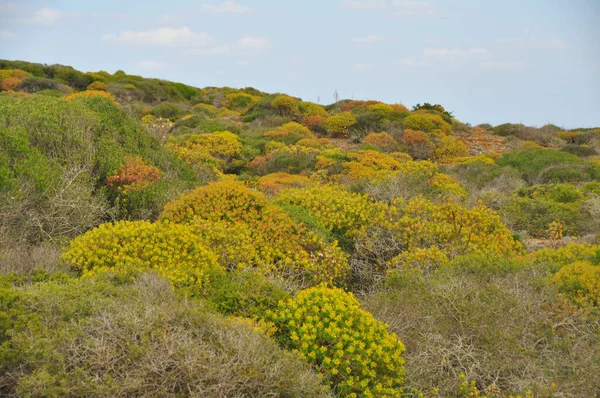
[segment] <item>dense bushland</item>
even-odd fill
[[[344,100],[325,106],[280,93],[268,94],[252,88],[200,88],[123,73],[81,72],[64,66],[0,60],[0,396],[171,396],[540,397],[594,396],[600,388],[597,376],[600,368],[600,129],[565,130],[551,125],[538,128],[512,124],[470,127],[439,104],[406,105]]]

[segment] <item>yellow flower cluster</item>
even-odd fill
[[[305,208],[310,215],[318,219],[322,226],[335,233],[340,233],[352,237],[359,234],[371,225],[383,219],[387,209],[387,205],[375,201],[367,195],[354,193],[339,185],[328,185],[310,188],[285,190],[279,193],[276,199],[276,203],[295,205]]]
[[[238,182],[227,181],[210,184],[166,205],[161,219],[182,223],[191,224],[194,229],[220,257],[222,263],[225,267],[232,268],[254,267],[263,272],[292,278],[305,287],[323,282],[342,284],[349,269],[347,258],[336,243],[328,243],[302,225],[292,220],[284,210],[274,205],[263,194],[251,190]]]
[[[215,254],[206,247],[203,242],[190,227],[167,222],[152,223],[144,221],[118,221],[120,222],[103,224],[74,239],[62,256],[65,261],[86,276],[92,276],[102,272],[110,271],[118,275],[126,275],[137,272],[154,271],[171,281],[174,286],[204,286],[212,274],[221,272],[222,268],[218,264]]]
[[[299,356],[317,369],[326,379],[336,396],[353,397],[401,397],[404,378],[404,346],[395,334],[389,332],[386,325],[361,308],[359,303],[353,295],[340,289],[320,286],[300,291],[294,298],[281,302],[277,310],[268,314],[267,319],[275,324],[278,329],[276,336],[286,346],[294,350]]]

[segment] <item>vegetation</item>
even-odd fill
[[[600,134],[593,128],[568,130],[550,125],[537,128],[514,124],[469,126],[439,104],[424,103],[411,107],[374,101],[343,100],[324,106],[284,94],[267,94],[253,88],[196,87],[123,73],[83,72],[64,66],[0,60],[0,395],[10,397],[198,396],[381,397],[595,397],[600,386]]]

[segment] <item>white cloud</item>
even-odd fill
[[[437,64],[441,64],[453,66],[463,65],[474,62],[481,62],[488,59],[490,55],[487,49],[483,48],[472,48],[468,49],[456,48],[425,48],[421,56],[408,57],[397,61],[396,66],[407,68],[426,67],[432,66]]]
[[[384,41],[386,40],[386,37],[378,35],[371,34],[366,36],[357,38],[352,38],[353,42],[360,44],[372,44]]]
[[[352,70],[355,72],[368,72],[377,69],[377,65],[376,64],[356,63],[352,65]]]
[[[165,64],[152,60],[145,60],[137,63],[137,67],[143,69],[153,69],[151,70],[159,69],[165,66]]]
[[[61,16],[61,12],[58,10],[45,7],[34,12],[34,13],[30,20],[31,24],[39,26],[50,26],[54,24],[59,20]]]
[[[239,40],[237,44],[238,48],[244,51],[261,52],[269,49],[272,47],[271,40],[266,37],[244,37]]]
[[[107,34],[102,37],[106,41],[137,45],[150,45],[165,46],[188,47],[193,47],[206,46],[213,42],[213,38],[208,33],[202,32],[197,33],[192,31],[187,27],[180,28],[161,28],[149,31],[125,31],[118,34]]]
[[[396,16],[403,17],[417,17],[448,16],[449,14],[437,10],[432,2],[419,0],[342,0],[340,6],[345,9],[358,11],[386,10]]]
[[[528,64],[523,62],[517,61],[490,61],[481,63],[481,67],[484,69],[505,70],[515,70],[526,69],[528,66]]]
[[[7,30],[3,31],[0,31],[0,39],[7,39],[14,38],[15,36],[15,34]]]
[[[252,12],[252,9],[249,7],[237,4],[232,1],[225,1],[224,3],[218,4],[202,4],[199,9],[204,12],[215,13],[247,13]]]
[[[510,47],[511,50],[544,50],[559,51],[568,49],[568,45],[561,40],[555,38],[549,39],[541,39],[532,35],[525,37],[510,37],[497,39],[496,42]]]
[[[228,45],[222,45],[218,46],[203,48],[192,49],[187,52],[188,54],[195,55],[215,56],[224,55],[229,55],[233,53],[232,46]]]
[[[272,47],[270,38],[265,37],[243,37],[234,44],[226,44],[200,48],[195,48],[189,49],[186,53],[190,55],[215,56],[240,55],[246,55],[266,51]]]

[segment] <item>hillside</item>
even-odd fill
[[[66,66],[0,60],[0,396],[37,396],[200,396],[523,397],[594,397],[600,390],[600,183],[600,128],[563,129],[552,124],[538,128],[515,124],[470,126],[439,104],[388,104],[378,101],[342,100],[326,106],[279,93],[265,93],[253,88],[199,87],[118,73],[82,72]]]

